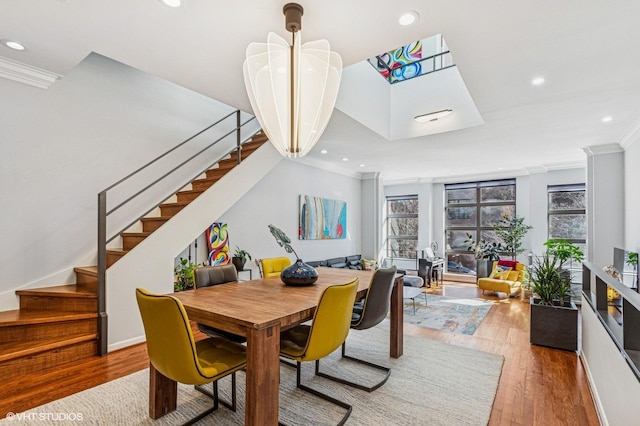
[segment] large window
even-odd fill
[[[400,258],[415,259],[417,255],[418,229],[418,198],[416,194],[407,196],[387,197],[386,202],[387,211],[386,242],[386,256],[395,259]]]
[[[445,219],[447,271],[453,273],[475,274],[476,263],[473,254],[467,250],[466,237],[467,232],[476,241],[483,240],[490,242],[501,242],[495,234],[494,228],[504,215],[515,216],[516,187],[514,179],[503,180],[465,183],[445,185]]]
[[[574,243],[580,247],[586,255],[587,237],[586,202],[586,197],[585,184],[574,184],[570,185],[562,185],[548,186],[548,239],[564,239]],[[574,282],[580,282],[581,265],[576,265],[570,264],[569,266],[572,272]]]

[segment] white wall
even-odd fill
[[[631,145],[626,147],[624,155],[624,198],[625,202],[624,211],[624,227],[625,231],[624,244],[625,249],[638,252],[640,251],[640,219],[640,198],[638,194],[640,186],[640,136]]]
[[[0,211],[0,271],[0,310],[14,309],[18,306],[14,289],[29,286],[55,285],[74,282],[72,267],[95,263],[97,224],[97,193],[166,150],[212,123],[232,109],[206,97],[136,70],[96,54],[91,54],[73,70],[46,91],[4,79],[0,79],[0,197],[2,204]]]
[[[252,256],[253,260],[245,265],[245,269],[252,269],[254,278],[260,276],[254,259],[260,258],[286,256],[295,261],[294,254],[288,254],[278,245],[268,229],[268,225],[272,224],[283,230],[292,241],[292,246],[303,261],[311,261],[356,254],[361,254],[361,180],[329,172],[291,160],[283,161],[254,187],[247,194],[220,217],[211,216],[210,221],[227,223],[230,251],[232,256],[237,246],[248,251]],[[298,223],[299,195],[308,195],[338,200],[347,201],[347,235],[345,239],[325,240],[298,240]],[[202,263],[207,256],[206,243],[202,235],[198,241],[198,263]],[[186,258],[186,250],[179,255]],[[243,275],[240,279],[248,279],[248,275]],[[192,255],[196,256],[192,247]]]

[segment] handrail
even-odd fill
[[[244,122],[241,122],[240,110],[235,110],[167,151],[105,189],[98,194],[98,318],[99,340],[98,345],[100,355],[105,355],[107,351],[107,324],[106,301],[106,248],[107,244],[157,207],[156,203],[144,213],[111,236],[107,237],[107,220],[110,215],[132,201],[158,183],[179,170],[184,170],[186,165],[214,146],[230,136],[235,132],[237,136],[235,145],[202,169],[198,169],[191,179],[183,183],[171,192],[164,194],[160,200],[164,200],[200,175],[234,151],[238,152],[237,159],[238,165],[242,160],[241,150],[243,144],[261,130],[259,129],[243,139],[241,133],[242,128],[256,118],[252,117]],[[108,192],[128,181],[189,142],[233,116],[236,116],[235,128],[226,133],[175,166],[151,182],[147,184],[113,208],[107,211],[107,196]]]

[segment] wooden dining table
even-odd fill
[[[312,319],[321,294],[329,286],[347,283],[355,278],[359,278],[358,297],[365,296],[374,272],[346,269],[320,267],[318,271],[319,277],[316,283],[310,286],[287,286],[277,277],[230,283],[171,294],[182,302],[190,320],[247,337],[245,425],[277,425],[280,372],[279,355],[281,331]],[[150,366],[149,404],[151,417],[155,419],[175,410],[177,393],[175,382],[167,378]],[[395,280],[391,298],[390,356],[396,358],[403,354],[403,342],[402,275],[397,274]]]

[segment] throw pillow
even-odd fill
[[[512,281],[518,281],[518,279],[520,275],[520,271],[515,270],[511,270],[508,275],[508,276],[507,280]]]
[[[496,265],[496,266],[492,271],[490,277],[490,278],[494,279],[505,280],[508,276],[508,275],[511,270],[512,269],[504,266]]]
[[[513,260],[504,260],[500,259],[499,261],[498,259],[498,265],[508,267],[512,269],[515,269],[518,262]]]

